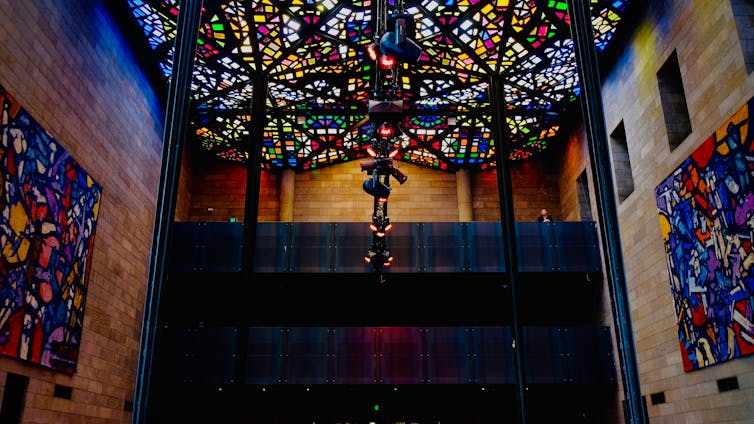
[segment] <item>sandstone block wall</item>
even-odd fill
[[[373,208],[372,197],[363,191],[362,184],[367,177],[356,161],[295,174],[293,204],[293,222],[370,222]],[[392,191],[388,203],[388,214],[392,222],[458,222],[458,199],[455,174],[397,161],[396,165],[409,179],[402,185],[391,178]],[[186,171],[184,188],[188,193],[179,192],[179,196],[190,200],[185,209],[189,214],[178,220],[203,221],[227,221],[230,217],[243,218],[246,178],[245,169],[237,164],[204,158],[197,160],[192,158],[191,163],[199,163]],[[517,221],[535,221],[541,208],[547,208],[557,221],[571,218],[561,212],[564,207],[558,187],[558,168],[546,162],[515,163],[511,171],[514,202],[514,214]],[[496,169],[470,173],[474,221],[500,221],[500,213]],[[278,174],[262,171],[260,188],[259,221],[279,221],[281,180]],[[213,207],[213,212],[208,214],[207,207]]]
[[[633,174],[635,189],[618,207],[627,283],[638,359],[642,392],[647,398],[650,421],[654,423],[738,423],[751,422],[754,393],[754,357],[741,358],[685,374],[681,361],[675,315],[653,189],[754,94],[754,79],[746,69],[744,55],[736,28],[731,4],[740,2],[695,0],[676,0],[664,2],[648,2],[648,9],[612,72],[603,79],[603,96],[608,134],[612,132],[623,120]],[[672,152],[669,146],[656,73],[675,50],[677,55],[693,132]],[[582,140],[569,147],[569,164],[562,178],[563,186],[588,162],[578,156],[587,150]],[[716,380],[736,375],[741,389],[719,394]],[[666,403],[651,405],[650,394],[664,392]]]
[[[29,423],[83,422],[98,423],[129,423],[132,417],[123,405],[133,400],[143,308],[157,192],[159,182],[164,114],[157,96],[101,2],[93,0],[0,1],[0,82],[20,103],[81,165],[104,188],[92,256],[77,373],[69,376],[7,357],[0,357],[0,369],[30,377],[22,421]],[[55,384],[72,387],[72,398],[68,400],[52,396]],[[1,373],[0,383],[4,386],[6,373]]]

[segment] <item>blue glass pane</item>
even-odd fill
[[[245,384],[276,384],[282,382],[283,333],[283,328],[279,327],[249,327],[248,333]]]
[[[601,326],[575,326],[563,328],[564,343],[568,361],[568,376],[569,382],[582,383],[614,383],[616,379],[612,348],[612,341],[609,327]]]
[[[422,230],[422,241],[424,253],[424,263],[426,272],[463,272],[465,269],[464,256],[464,229],[461,223],[448,222],[446,223],[424,223]]]
[[[295,327],[286,329],[287,344],[286,369],[286,384],[324,384],[329,381],[328,374],[329,348],[329,337],[330,333],[326,327]]]
[[[195,342],[192,353],[196,358],[196,366],[190,369],[193,375],[193,382],[199,384],[230,384],[235,382],[236,359],[238,338],[238,331],[237,327],[221,326],[211,326],[209,327],[198,327],[194,329],[195,335]]]
[[[393,227],[388,234],[386,239],[388,247],[395,259],[392,265],[388,270],[391,272],[419,272],[421,264],[421,258],[419,250],[419,238],[420,224],[414,223],[393,223]]]
[[[514,382],[514,372],[511,327],[475,327],[471,328],[472,334],[474,382],[482,384],[509,384]]]
[[[183,328],[168,326],[160,328],[155,351],[155,362],[154,373],[157,381],[163,381],[167,383],[187,383],[191,381],[193,377],[190,372],[197,366],[197,360],[193,352],[196,341],[195,333],[192,328]]]
[[[377,378],[376,357],[377,353],[376,346],[376,327],[339,327],[333,329],[334,341],[334,357],[333,384],[374,384]]]
[[[345,273],[354,272],[369,272],[371,269],[370,265],[365,262],[364,258],[372,242],[372,233],[368,224],[364,223],[334,223],[335,251],[335,272],[341,272]]]
[[[204,229],[204,224],[193,222],[175,222],[172,226],[172,242],[168,254],[171,270],[175,272],[190,272],[197,271],[199,266],[199,255]]]
[[[432,384],[466,384],[472,382],[471,368],[472,364],[471,330],[464,327],[434,327],[426,329],[426,357],[427,375],[426,382]]]
[[[515,226],[516,230],[516,251],[518,259],[518,270],[521,272],[550,272],[556,270],[555,263],[553,233],[553,227],[556,223],[526,222],[517,222]]]
[[[288,267],[288,246],[287,246],[290,227],[290,224],[274,222],[262,222],[257,223],[254,258],[254,272],[285,272]]]
[[[502,227],[500,222],[468,222],[466,226],[467,230],[468,252],[468,263],[469,271],[474,272],[505,272],[506,268],[505,263],[505,258],[502,241]]]
[[[566,365],[564,354],[564,347],[560,327],[534,327],[528,326],[523,328],[523,342],[524,368],[525,381],[529,383],[562,383],[567,382]]]
[[[555,249],[556,262],[558,271],[569,272],[594,272],[599,271],[601,267],[600,263],[599,246],[596,223],[592,222],[560,222],[553,225],[553,242]]]
[[[421,328],[415,327],[379,327],[378,331],[379,345],[380,352],[379,357],[380,383],[393,384],[419,384],[423,381],[422,364]]]
[[[207,272],[237,272],[241,270],[243,243],[243,223],[239,222],[206,222],[199,224],[204,226],[203,237],[200,250],[199,261],[199,270]]]
[[[294,223],[291,225],[290,266],[290,271],[297,272],[330,272],[333,266],[332,242],[331,238],[332,234],[331,227],[332,224],[326,223]]]

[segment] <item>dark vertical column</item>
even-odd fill
[[[263,134],[266,118],[267,80],[263,73],[259,71],[254,77],[250,115],[250,133],[247,145],[248,156],[246,164],[247,168],[243,230],[242,273],[241,284],[253,284],[254,256],[258,215],[263,147]],[[238,334],[235,371],[237,384],[244,385],[246,373],[249,327],[245,325],[238,328]]]
[[[628,423],[646,423],[641,393],[630,315],[630,308],[626,286],[615,194],[615,189],[610,166],[609,144],[600,89],[601,85],[594,44],[594,36],[591,23],[590,2],[582,0],[568,0],[568,7],[572,17],[572,30],[582,89],[581,99],[590,154],[590,159],[595,185],[596,200],[606,267],[606,275],[610,291],[612,308],[621,369],[621,376],[625,394],[624,411]]]
[[[198,30],[201,16],[202,0],[181,0],[177,23],[174,60],[166,104],[165,127],[163,135],[163,146],[162,165],[156,209],[155,225],[150,258],[149,279],[147,284],[134,398],[133,423],[145,423],[147,418],[147,409],[149,397],[153,362],[153,350],[155,343],[162,285],[166,278],[167,250],[169,246],[181,165],[182,143],[186,134],[193,67]]]
[[[266,117],[267,81],[264,73],[260,72],[254,75],[253,95],[250,113],[251,117],[251,127],[247,147],[248,151],[245,205],[243,242],[244,250],[242,268],[244,282],[248,282],[253,272],[254,266],[254,253],[256,237],[256,227],[258,219],[258,211],[260,190],[263,138],[263,134]]]
[[[500,206],[503,243],[506,265],[506,278],[511,290],[513,325],[512,329],[514,348],[514,370],[517,387],[518,417],[518,422],[525,423],[527,414],[526,409],[526,388],[523,371],[524,359],[522,351],[523,341],[518,309],[517,284],[518,268],[515,229],[515,223],[509,157],[509,147],[506,124],[504,82],[502,76],[494,76],[490,82],[490,99],[492,110],[493,131],[495,142],[495,157],[497,168],[498,191]]]

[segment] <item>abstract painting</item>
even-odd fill
[[[684,368],[688,372],[754,353],[754,255],[752,251],[754,236],[754,135],[749,130],[750,113],[754,105],[754,99],[750,99],[745,105],[708,138],[669,176],[655,188],[661,231],[664,243]]]
[[[66,373],[75,373],[78,358],[91,257],[102,189],[56,140],[37,123],[4,88],[0,88],[0,353]]]

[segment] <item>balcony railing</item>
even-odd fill
[[[261,222],[257,224],[254,263],[254,272],[352,273],[369,272],[371,268],[362,260],[371,243],[372,235],[366,223],[303,223]],[[387,236],[387,245],[396,260],[388,272],[505,272],[502,227],[499,222],[468,222],[434,223],[394,223],[391,231]],[[517,222],[516,227],[518,269],[522,272],[598,272],[601,268],[597,231],[595,222]],[[236,272],[242,270],[243,222],[176,222],[174,226],[174,238],[170,255],[172,272]]]
[[[164,327],[160,340],[165,340],[159,366],[161,381],[176,384],[239,384],[237,370],[240,365],[245,371],[243,384],[468,384],[514,384],[514,368],[511,327],[262,327],[208,326],[191,328]],[[603,326],[561,326],[557,327],[523,327],[524,377],[529,384],[616,383],[610,329]],[[238,358],[239,344],[245,344],[245,359],[240,363]]]

